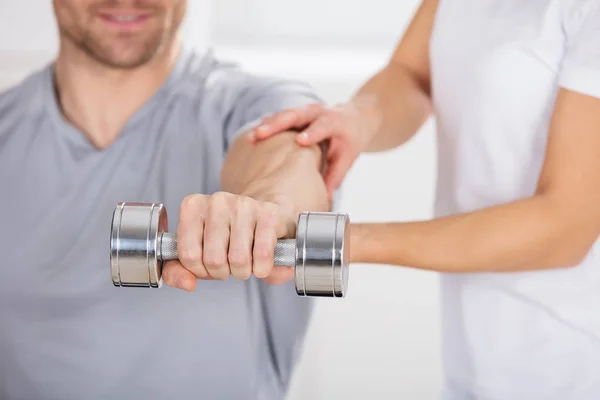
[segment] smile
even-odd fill
[[[114,12],[102,12],[98,14],[101,20],[112,29],[116,29],[120,31],[124,30],[129,31],[141,28],[150,17],[150,13],[116,11]]]
[[[107,17],[112,21],[121,22],[126,22],[139,20],[144,16],[138,15],[111,15]]]

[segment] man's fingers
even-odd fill
[[[231,207],[231,202],[235,196],[223,193],[212,195],[204,231],[203,256],[203,263],[210,276],[216,279],[225,280],[229,278],[230,273],[228,252],[230,239]]]
[[[230,193],[220,192],[209,196],[201,195],[191,195],[185,198],[181,205],[178,232],[178,248],[179,260],[167,263],[163,271],[163,279],[168,285],[188,290],[195,288],[195,284],[189,282],[189,278],[227,280],[231,274],[238,279],[248,279],[253,274],[262,280],[270,275],[274,266],[274,251],[278,237],[290,236],[295,228],[295,222],[282,217],[278,206],[270,202],[260,202],[248,197],[234,195]]]
[[[263,279],[267,284],[276,285],[285,283],[294,278],[295,273],[293,269],[289,267],[285,267],[277,266],[272,270],[271,274]]]
[[[258,278],[265,278],[271,273],[274,261],[274,250],[276,245],[277,239],[278,207],[274,204],[266,203],[260,212],[257,219],[254,238],[253,255],[253,274]]]
[[[252,248],[256,221],[254,217],[253,209],[255,201],[248,198],[242,198],[233,212],[231,227],[231,232],[228,255],[228,258],[231,274],[237,279],[247,280],[252,274]]]
[[[193,291],[196,287],[196,278],[194,274],[183,266],[179,261],[167,261],[163,267],[162,276],[163,281],[166,285],[188,291]]]
[[[199,279],[206,279],[209,275],[202,261],[203,255],[203,245],[204,219],[208,205],[205,197],[200,195],[192,195],[185,198],[181,205],[178,229],[178,257],[182,266],[188,269],[193,275]]]

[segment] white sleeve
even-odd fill
[[[562,87],[580,93],[600,98],[600,0],[577,0],[568,2],[573,6],[566,11],[563,25],[566,38],[565,52],[559,76],[558,84]]]

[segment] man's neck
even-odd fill
[[[173,67],[180,48],[180,41],[175,41],[171,46],[163,50],[161,54],[144,66],[130,70],[116,70],[100,64],[82,52],[62,47],[55,64],[55,85],[60,108],[65,118],[82,132],[95,147],[101,149],[109,147],[117,138],[123,127],[133,114],[143,106],[165,81]]]

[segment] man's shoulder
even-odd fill
[[[46,80],[48,73],[48,66],[31,73],[23,79],[0,91],[0,136],[5,130],[6,124],[12,124],[22,118],[25,118],[38,111],[43,103],[43,94],[49,84]]]
[[[177,67],[179,74],[182,89],[196,90],[200,87],[205,91],[219,90],[225,87],[239,87],[249,81],[260,81],[265,78],[249,73],[239,62],[229,59],[220,58],[216,54],[214,49],[199,50],[188,48],[183,48]]]
[[[180,65],[180,78],[179,92],[183,92],[191,96],[200,96],[205,101],[217,100],[222,103],[232,102],[240,96],[251,94],[268,94],[274,91],[284,91],[290,94],[300,93],[314,95],[314,90],[307,82],[278,76],[262,74],[248,70],[244,65],[237,61],[218,57],[212,48],[205,51],[197,51],[185,49]]]
[[[242,133],[267,115],[290,108],[322,101],[309,83],[274,75],[262,74],[246,70],[241,63],[217,58],[213,49],[203,53],[186,50],[181,56],[177,65],[175,84],[172,93],[179,102],[186,103],[184,108],[197,110],[197,119],[210,126],[212,131],[222,130],[228,144]]]

